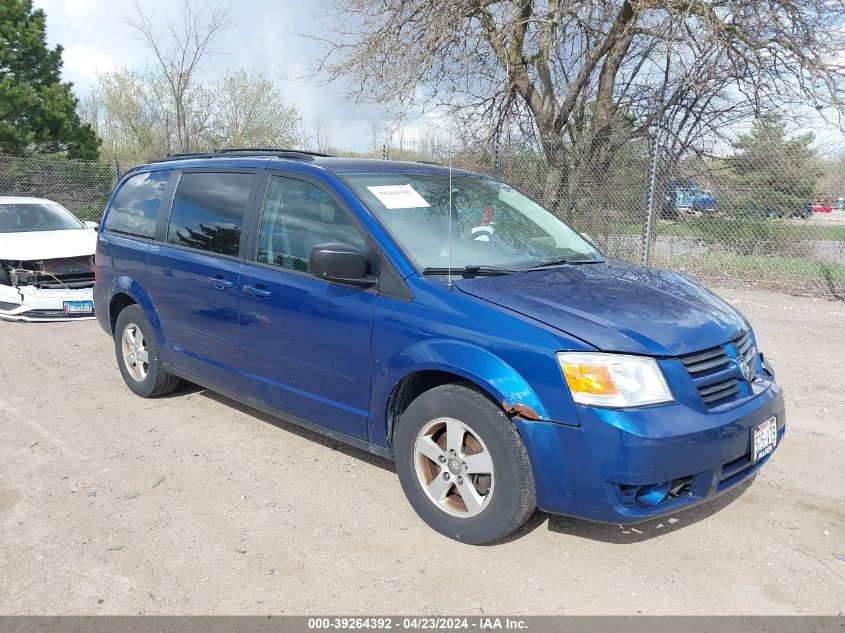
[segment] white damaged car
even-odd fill
[[[0,196],[0,319],[22,321],[50,321],[94,317],[92,291],[94,284],[94,257],[96,245],[96,223],[90,222],[83,223],[55,201],[37,198]]]

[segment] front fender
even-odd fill
[[[471,344],[452,340],[428,339],[406,347],[384,362],[374,378],[371,403],[370,443],[388,446],[387,411],[391,394],[401,381],[412,374],[424,371],[441,371],[455,374],[474,384],[492,396],[507,412],[531,419],[549,419],[549,413],[535,392],[524,378],[511,366],[487,350]]]

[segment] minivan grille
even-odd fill
[[[733,346],[736,351],[737,357],[742,357],[753,368],[756,361],[756,349],[752,340],[750,331],[746,331],[732,340],[726,345],[721,345],[678,357],[685,366],[697,388],[699,394],[706,405],[711,406],[735,397],[740,391],[740,381],[742,375],[730,362],[731,358],[728,353],[727,346]]]

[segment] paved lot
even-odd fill
[[[469,613],[694,613],[841,613],[845,607],[845,460],[845,303],[733,290],[722,292],[754,322],[763,349],[774,362],[787,395],[789,426],[783,446],[751,485],[709,505],[660,521],[625,529],[539,515],[509,542],[484,548],[461,545],[437,535],[418,520],[404,498],[390,464],[191,387],[155,401],[137,399],[122,385],[109,341],[94,322],[39,325],[0,323],[0,614]]]

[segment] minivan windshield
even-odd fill
[[[50,203],[24,203],[4,204],[0,203],[0,233],[47,231],[78,229],[84,228],[83,224],[68,211],[58,204]]]
[[[447,269],[479,269],[517,271],[553,263],[581,263],[601,261],[601,255],[571,228],[540,205],[510,186],[496,180],[467,176],[452,176],[451,181],[451,224],[449,211],[450,195],[450,179],[448,174],[358,174],[346,176],[347,181],[372,212],[376,214],[423,272]]]

